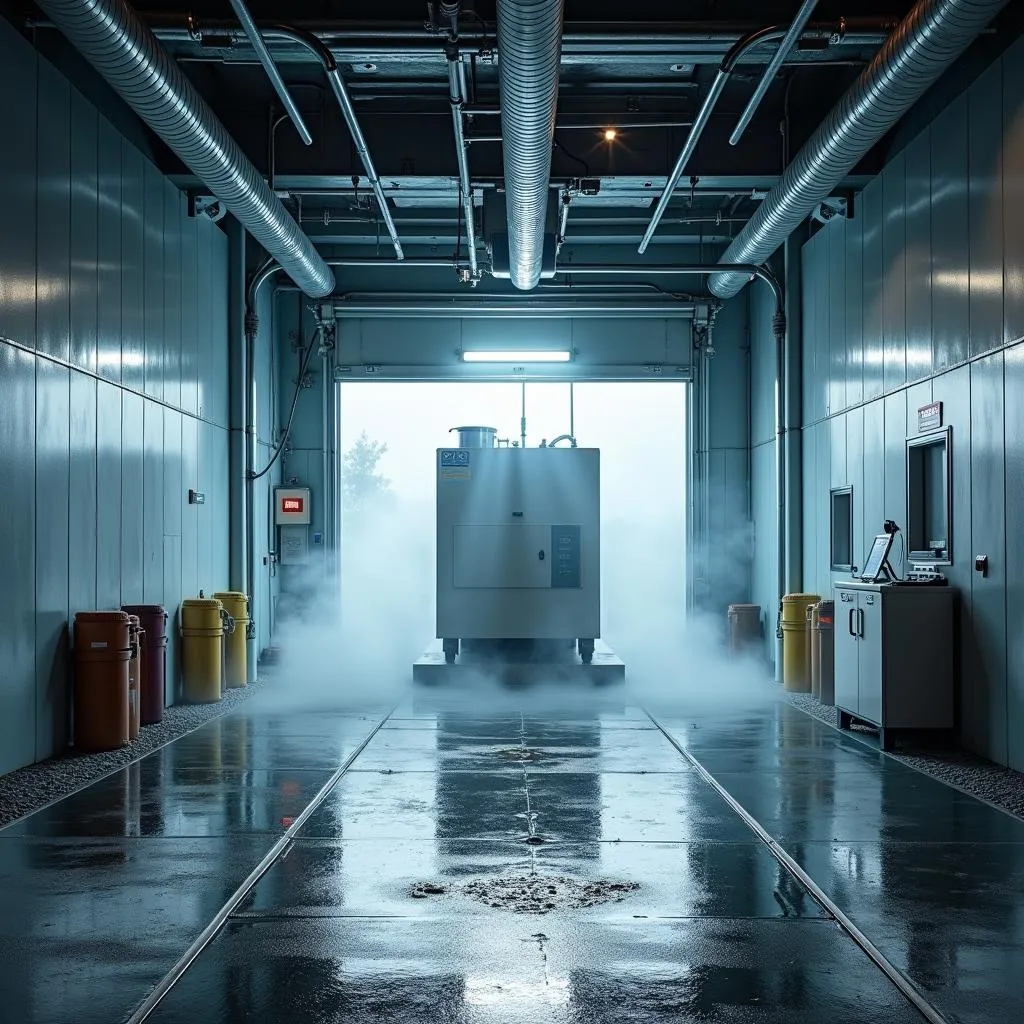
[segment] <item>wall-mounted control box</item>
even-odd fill
[[[279,532],[279,544],[280,562],[284,565],[304,564],[309,558],[309,525],[311,521],[310,488],[295,487],[297,488],[276,488],[274,494],[274,520]]]

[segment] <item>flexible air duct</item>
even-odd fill
[[[722,256],[722,263],[761,263],[770,257],[807,215],[838,185],[867,151],[883,137],[941,74],[956,60],[1009,0],[919,0],[869,65],[809,139],[754,215]],[[747,273],[735,272],[711,277],[708,288],[719,298],[736,295],[750,279]]]
[[[280,265],[304,293],[314,298],[329,295],[334,289],[333,273],[195,88],[130,6],[122,0],[42,0],[40,7],[129,106],[166,143]]]
[[[499,85],[511,279],[516,288],[529,291],[537,286],[541,277],[551,160],[557,100],[564,0],[497,0],[497,32],[499,63]]]

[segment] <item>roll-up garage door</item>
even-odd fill
[[[348,316],[339,310],[336,356],[337,380],[389,379],[394,380],[649,380],[653,379],[690,380],[692,373],[692,319],[685,315],[594,315],[567,317]],[[528,352],[540,349],[569,351],[568,363],[539,364],[521,360],[505,363],[466,363],[462,353],[476,351]]]

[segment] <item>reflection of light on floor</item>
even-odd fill
[[[529,1006],[541,1007],[566,1005],[570,998],[570,984],[568,978],[551,978],[546,981],[526,981],[495,977],[481,977],[469,975],[465,979],[464,1000],[467,1005],[482,1007],[513,1007],[519,1010]]]

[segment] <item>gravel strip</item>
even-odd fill
[[[71,750],[0,777],[0,828],[140,758],[173,740],[231,711],[264,689],[266,680],[261,680],[254,684],[227,691],[219,702],[213,704],[177,705],[167,708],[160,723],[143,727],[137,740],[125,747],[109,752],[90,754],[76,754]]]
[[[962,750],[916,750],[887,752],[889,756],[941,781],[995,805],[1019,817],[1024,818],[1024,773],[994,763],[978,756]],[[838,713],[837,708],[823,705],[810,694],[788,693],[786,697],[792,705],[829,725],[838,728]]]

